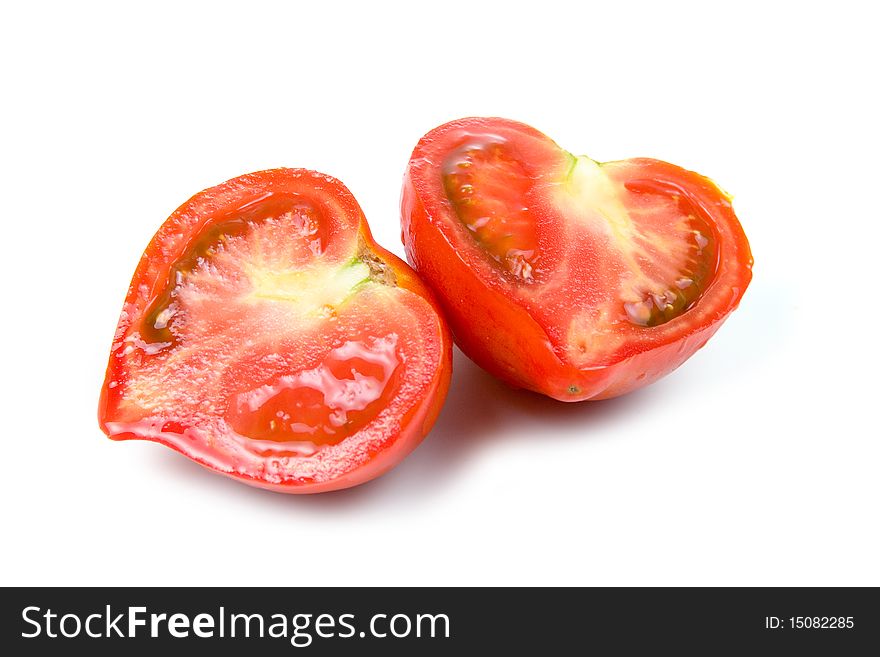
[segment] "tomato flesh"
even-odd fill
[[[405,178],[402,206],[403,236],[410,260],[440,296],[459,344],[478,363],[509,382],[567,400],[610,397],[642,386],[676,367],[703,343],[691,336],[712,333],[737,304],[750,279],[751,261],[748,243],[724,193],[702,176],[656,160],[640,159],[603,163],[571,155],[533,128],[502,119],[462,119],[433,130],[416,147]],[[669,347],[678,342],[686,343],[682,349]]]
[[[436,415],[448,384],[450,355],[445,326],[428,292],[399,260],[373,243],[356,202],[339,182],[310,172],[281,170],[245,177],[250,184],[240,190],[242,178],[196,196],[172,216],[148,248],[132,284],[114,344],[101,404],[101,424],[111,438],[144,438],[165,443],[205,465],[252,484],[289,492],[313,492],[355,485],[387,470],[421,439]],[[212,207],[211,200],[229,190],[235,191],[221,207]]]

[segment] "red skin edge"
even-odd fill
[[[456,342],[463,352],[484,369],[510,385],[538,392],[566,402],[612,398],[648,385],[675,369],[702,347],[737,306],[751,278],[752,258],[748,242],[724,193],[708,178],[668,163],[650,159],[637,159],[644,173],[656,175],[657,179],[673,181],[728,228],[725,238],[720,241],[719,270],[698,304],[712,303],[705,320],[693,326],[689,323],[690,311],[666,324],[664,334],[667,338],[638,353],[619,352],[620,359],[594,369],[581,370],[562,361],[553,349],[544,329],[520,306],[507,297],[492,290],[458,256],[455,246],[432,224],[445,220],[429,216],[417,190],[409,166],[405,172],[401,200],[402,236],[409,262],[437,293]],[[421,141],[413,153],[413,159],[427,157]],[[473,118],[446,124],[451,129],[466,126]],[[527,126],[517,124],[535,135],[544,135]],[[578,393],[570,393],[570,386],[577,386]],[[676,323],[681,331],[670,331]]]
[[[128,433],[111,436],[106,424],[111,408],[113,393],[107,384],[117,376],[115,362],[111,357],[101,391],[98,409],[98,421],[101,428],[111,439],[121,441],[135,439],[157,442],[173,449],[213,471],[258,488],[291,494],[306,494],[334,491],[358,485],[386,473],[416,448],[434,425],[445,400],[452,374],[452,338],[434,295],[405,262],[380,246],[374,241],[360,206],[346,187],[336,179],[304,169],[279,168],[241,176],[198,193],[178,208],[161,227],[139,262],[125,300],[126,307],[135,307],[134,317],[139,319],[156,289],[161,286],[161,276],[186,249],[187,237],[197,232],[216,215],[242,199],[245,194],[257,196],[266,192],[301,192],[309,188],[325,192],[337,201],[343,211],[358,218],[358,233],[372,254],[384,261],[396,275],[397,286],[411,291],[425,299],[436,313],[442,360],[423,398],[401,420],[402,431],[384,448],[373,457],[357,468],[329,481],[270,483],[255,477],[217,470],[205,459],[189,453],[160,436],[145,438]],[[122,317],[116,332],[117,340],[128,331],[131,324]],[[148,281],[154,282],[148,295],[138,287]],[[155,248],[159,242],[167,246],[162,249]]]

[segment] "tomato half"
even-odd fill
[[[111,439],[143,439],[163,443],[207,467],[253,485],[291,493],[321,492],[359,484],[387,471],[415,447],[432,426],[445,397],[451,373],[451,339],[430,292],[406,264],[374,243],[361,209],[349,191],[332,177],[301,169],[280,169],[245,175],[198,194],[173,213],[150,242],[136,270],[120,318],[100,399],[99,423]]]
[[[568,153],[543,134],[524,124],[499,118],[468,118],[445,124],[424,136],[415,148],[405,174],[402,198],[402,236],[410,262],[438,295],[459,347],[482,367],[511,384],[567,401],[609,398],[644,386],[672,371],[703,346],[739,302],[751,278],[752,259],[746,237],[732,209],[729,197],[706,177],[651,158],[602,163]]]

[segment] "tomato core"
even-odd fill
[[[195,236],[178,259],[172,264],[162,286],[155,295],[145,313],[140,329],[141,337],[145,343],[161,348],[175,344],[172,322],[177,310],[178,289],[196,270],[210,268],[210,261],[227,252],[231,242],[240,242],[254,236],[255,232],[268,221],[282,227],[286,239],[294,238],[296,246],[294,264],[322,254],[327,242],[327,231],[322,210],[310,202],[294,193],[267,193],[218,215]]]

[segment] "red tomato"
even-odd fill
[[[675,369],[703,345],[738,304],[750,280],[752,260],[747,240],[725,193],[705,177],[661,161],[644,158],[602,163],[567,153],[545,135],[522,123],[496,118],[468,118],[445,124],[424,136],[414,150],[405,175],[402,197],[403,240],[411,263],[439,297],[459,347],[481,366],[509,383],[567,401],[609,398],[645,386]]]
[[[173,213],[150,242],[136,270],[121,314],[100,400],[99,422],[111,439],[144,439],[163,443],[203,465],[249,484],[290,493],[322,492],[356,485],[382,474],[408,454],[430,429],[444,401],[451,373],[451,339],[429,291],[407,265],[374,242],[358,202],[338,180],[303,169],[279,169],[242,176],[196,195]]]

